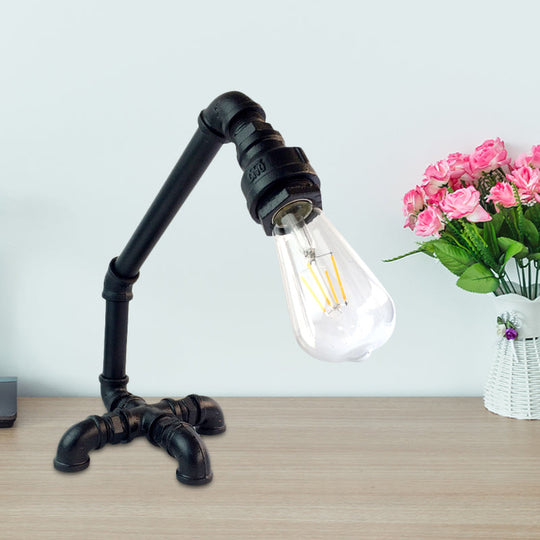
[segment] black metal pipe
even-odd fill
[[[120,302],[106,301],[105,329],[104,346],[103,376],[112,379],[121,379],[126,376],[126,362],[129,302]]]
[[[115,268],[116,259],[112,259],[109,265],[104,281],[103,297],[106,301],[105,333],[104,346],[103,375],[106,379],[116,379],[120,381],[126,377],[126,364],[127,342],[129,302],[133,297],[132,287],[138,278],[138,274],[132,277],[123,277],[119,275]]]
[[[224,142],[217,137],[208,132],[204,132],[198,128],[179,160],[122,252],[115,261],[115,269],[118,275],[124,277],[132,277],[137,275],[142,265],[206,169]]]
[[[140,268],[212,160],[222,144],[221,140],[213,134],[198,129],[160,191],[120,255],[111,262],[106,276],[103,296],[107,298],[103,369],[103,376],[109,379],[122,379],[126,374],[126,362],[129,301],[132,297],[131,284],[137,279]],[[127,282],[130,286],[128,294],[116,293],[117,289],[124,287]]]

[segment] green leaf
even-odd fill
[[[498,258],[500,254],[499,246],[497,240],[495,228],[492,222],[493,221],[489,221],[484,223],[483,230],[483,237],[488,247],[488,248],[495,258]]]
[[[468,250],[468,243],[466,239],[463,234],[463,226],[456,220],[455,222],[449,221],[445,224],[445,228],[441,234],[441,238],[452,244],[462,248],[463,249]]]
[[[477,259],[483,262],[488,266],[494,269],[498,269],[498,265],[491,251],[489,250],[488,245],[484,239],[475,223],[465,222],[464,225],[464,234],[469,243],[473,247],[473,251]]]
[[[540,252],[535,252],[537,253],[529,253],[527,254],[527,258],[530,260],[540,260]]]
[[[519,232],[517,227],[516,208],[503,208],[500,213],[504,214],[504,227],[505,231],[508,231],[510,237],[518,241],[520,240]]]
[[[534,205],[530,207],[526,210],[524,215],[526,219],[527,219],[533,222],[537,228],[540,228],[540,204],[534,204]]]
[[[467,268],[458,280],[457,285],[463,289],[472,292],[485,294],[487,293],[494,292],[499,286],[499,281],[486,266],[480,263],[476,263]]]
[[[523,221],[523,232],[529,243],[534,248],[538,247],[540,236],[537,228],[533,222],[528,219],[524,218]]]
[[[474,263],[474,260],[466,250],[460,247],[453,245],[442,239],[433,242],[432,246],[437,259],[449,270],[453,273],[459,276],[462,275],[465,270]]]
[[[500,212],[498,213],[497,213],[492,216],[492,220],[489,222],[485,222],[491,224],[495,232],[495,234],[498,234],[505,220],[505,214],[504,212]]]
[[[503,266],[513,257],[521,258],[527,255],[528,250],[522,243],[512,239],[504,237],[501,237],[497,239],[499,246],[504,253],[504,256],[502,264]]]
[[[439,240],[437,239],[433,240],[432,240],[424,242],[420,244],[419,251],[426,254],[431,257],[434,257],[434,251],[433,244]]]
[[[516,218],[517,226],[519,234],[519,240],[522,241],[524,233],[524,216],[523,207],[520,199],[518,190],[515,184],[512,184],[513,189],[516,202],[517,200],[518,205],[515,210],[516,210]]]

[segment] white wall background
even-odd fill
[[[101,372],[104,310],[100,287],[109,260],[120,252],[194,131],[198,112],[223,91],[239,89],[263,105],[270,121],[291,145],[302,146],[321,178],[326,213],[385,284],[398,306],[398,325],[391,341],[362,364],[325,364],[311,358],[296,345],[290,327],[272,240],[249,218],[240,189],[240,172],[232,147],[224,147],[143,268],[132,302],[128,362],[131,390],[142,395],[183,395],[193,392],[212,395],[480,395],[491,358],[495,327],[490,298],[458,290],[453,277],[426,256],[385,265],[381,260],[413,249],[416,237],[402,228],[401,196],[419,181],[425,166],[453,151],[468,152],[487,138],[501,136],[514,153],[540,142],[540,114],[538,62],[540,8],[538,2],[458,1],[215,1],[211,2],[149,1],[28,1],[0,2],[0,375],[18,375],[22,395],[98,395],[97,375]]]

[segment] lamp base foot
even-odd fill
[[[88,468],[90,463],[89,452],[100,448],[107,444],[128,443],[134,438],[144,435],[153,444],[163,448],[178,461],[176,477],[179,482],[189,485],[203,485],[209,483],[213,478],[208,451],[200,435],[215,435],[223,433],[226,429],[222,411],[217,402],[205,396],[191,395],[181,400],[165,399],[155,404],[148,404],[141,398],[124,393],[119,401],[121,405],[102,416],[91,416],[68,429],[58,444],[57,454],[53,462],[55,470],[69,473],[78,472]]]
[[[53,462],[55,469],[62,472],[72,473],[77,472],[84,470],[89,467],[90,463],[90,459],[88,459],[84,462],[79,464],[67,464],[62,462],[55,458]]]
[[[184,484],[191,485],[204,485],[210,483],[213,477],[213,473],[211,472],[206,476],[202,478],[191,478],[181,474],[178,469],[176,472],[176,477],[178,481]]]
[[[213,428],[207,428],[197,427],[196,430],[200,435],[204,435],[209,436],[218,435],[223,433],[227,430],[226,429],[225,425]]]

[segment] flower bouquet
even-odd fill
[[[540,256],[540,145],[532,147],[529,153],[519,155],[514,161],[509,158],[503,142],[498,138],[486,141],[469,154],[453,153],[426,168],[421,184],[406,193],[403,200],[405,226],[424,239],[415,250],[390,260],[396,260],[417,253],[423,253],[437,260],[458,278],[457,285],[463,289],[477,293],[494,293],[498,311],[497,318],[499,337],[496,361],[486,385],[485,402],[487,408],[500,414],[520,418],[540,418],[540,290],[539,286]]]

